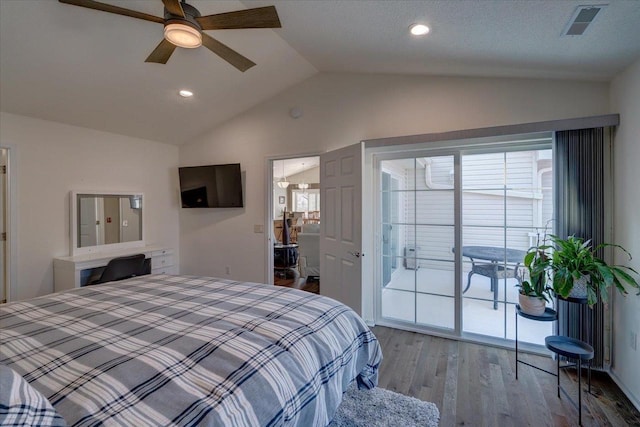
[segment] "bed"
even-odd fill
[[[0,305],[0,367],[44,398],[61,418],[53,421],[75,426],[111,425],[252,426],[325,426],[330,422],[349,384],[354,380],[362,388],[372,388],[377,384],[378,366],[383,356],[376,338],[355,312],[335,300],[293,289],[203,277],[151,275],[71,290],[25,301]],[[8,410],[7,398],[15,399],[19,393],[9,395],[5,386],[0,410],[8,418],[22,416]],[[22,406],[34,411],[28,416],[38,416],[38,409]]]

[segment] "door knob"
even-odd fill
[[[349,251],[348,253],[353,256],[357,258],[364,257],[364,254],[362,254],[359,252],[353,252]]]

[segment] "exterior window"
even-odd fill
[[[293,190],[293,200],[294,210],[298,212],[319,211],[320,209],[320,196],[319,189],[309,189],[305,191],[301,190]]]

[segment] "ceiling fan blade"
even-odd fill
[[[154,50],[147,58],[144,62],[150,62],[155,63],[166,64],[168,60],[174,51],[176,47],[175,45],[165,39],[163,39]]]
[[[185,16],[184,11],[181,5],[179,0],[162,0],[165,7],[167,11],[173,15],[179,16],[184,18]]]
[[[239,70],[243,72],[256,65],[255,63],[230,48],[217,40],[202,32],[202,44],[210,50],[235,67]]]
[[[281,24],[276,10],[274,6],[263,7],[199,17],[194,18],[201,26],[203,30],[228,29],[263,28],[281,28]]]
[[[79,6],[101,11],[127,16],[134,18],[160,23],[165,23],[163,18],[132,10],[123,8],[109,4],[99,2],[92,0],[59,0],[61,3]]]

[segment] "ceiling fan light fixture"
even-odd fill
[[[164,37],[166,40],[179,47],[188,48],[196,48],[202,45],[202,34],[195,28],[186,24],[180,23],[171,23],[164,26]]]

